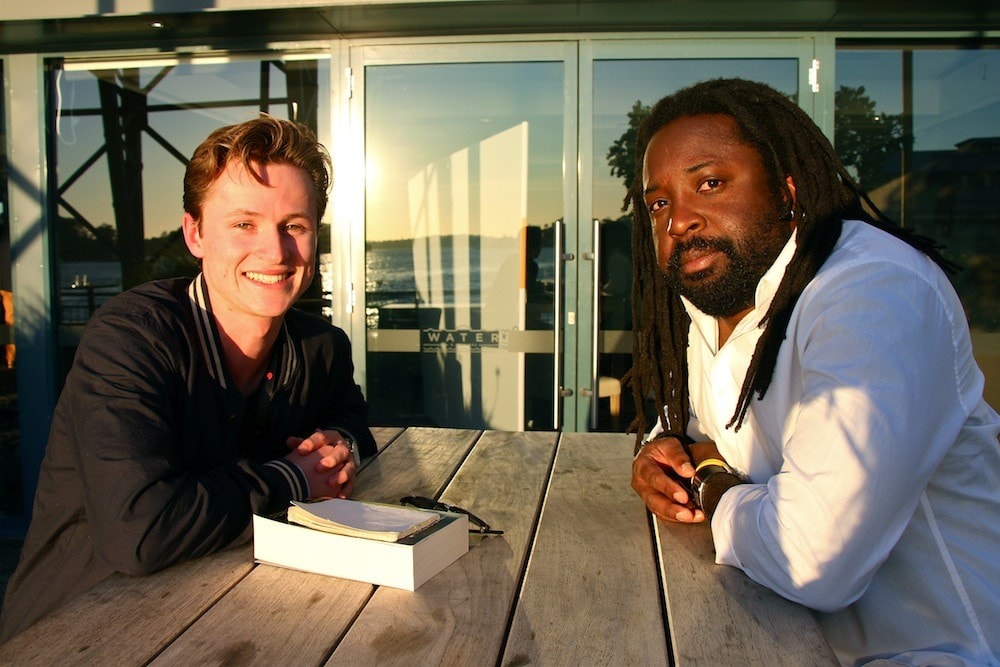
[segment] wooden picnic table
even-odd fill
[[[682,526],[652,520],[629,486],[633,436],[600,433],[506,432],[415,427],[375,429],[380,451],[360,472],[354,497],[392,503],[407,495],[426,495],[468,509],[505,533],[501,536],[470,536],[470,551],[414,592],[255,564],[250,544],[191,561],[144,578],[116,574],[0,647],[0,664],[65,664],[524,665],[726,665],[730,664],[819,665],[835,663],[810,612],[762,588],[735,569],[713,564],[711,535],[707,525]]]

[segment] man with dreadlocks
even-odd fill
[[[664,520],[688,523],[710,520],[718,563],[736,566],[765,587],[817,611],[827,640],[845,665],[892,657],[893,664],[1000,665],[1000,416],[983,401],[984,376],[975,363],[963,309],[943,270],[953,269],[930,241],[893,227],[854,182],[819,129],[792,101],[765,85],[741,80],[717,80],[691,86],[658,102],[638,132],[636,177],[627,200],[633,208],[635,366],[629,376],[638,410],[633,430],[646,432],[643,403],[650,394],[662,409],[648,438],[639,441],[631,485],[651,511]]]

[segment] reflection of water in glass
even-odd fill
[[[379,245],[368,248],[366,255],[366,289],[369,305],[405,302],[412,302],[415,289],[413,266],[413,253],[411,248]]]
[[[58,291],[60,303],[60,315],[63,323],[81,323],[86,321],[95,309],[122,290],[121,266],[119,262],[61,262],[59,266]]]
[[[104,287],[113,287],[121,291],[121,267],[119,262],[60,262],[59,267],[59,288],[69,287],[75,282],[79,284],[83,283],[86,277],[86,284]]]
[[[415,271],[413,241],[371,244],[366,251],[366,322],[369,329],[378,328],[378,309],[386,305],[423,303],[428,296],[418,293]],[[461,301],[479,305],[483,298],[482,290],[490,285],[510,252],[493,252],[491,248],[481,251],[480,243],[469,243],[468,256],[469,266],[455,266],[454,250],[450,244],[440,243],[440,265],[433,267],[421,277],[423,283],[430,277],[430,282],[444,286],[440,297],[447,303],[455,303],[456,297],[454,285],[468,283],[469,295],[461,295]],[[554,278],[554,256],[550,248],[544,248],[538,259],[540,281],[550,283]]]

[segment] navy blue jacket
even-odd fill
[[[309,488],[300,469],[284,460],[287,436],[307,436],[317,428],[336,428],[353,438],[363,457],[375,454],[375,444],[367,424],[367,403],[354,380],[350,344],[346,334],[321,318],[293,309],[288,312],[260,388],[249,398],[234,388],[226,370],[202,277],[151,282],[117,295],[95,313],[88,323],[56,408],[36,493],[32,519],[19,563],[6,591],[0,625],[0,642],[116,571],[140,576],[249,540],[252,513],[268,513],[287,507],[290,499],[302,499]]]

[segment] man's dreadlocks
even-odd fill
[[[644,405],[651,394],[666,433],[684,439],[689,415],[686,355],[689,319],[677,293],[670,288],[657,263],[642,182],[644,156],[649,143],[658,130],[677,118],[719,113],[734,118],[741,138],[759,153],[773,194],[792,202],[785,178],[791,176],[795,184],[798,222],[795,252],[760,326],[764,328],[753,355],[729,426],[740,428],[754,394],[762,399],[771,382],[777,357],[793,309],[801,293],[833,251],[845,219],[859,219],[887,231],[928,255],[949,274],[958,268],[939,254],[938,245],[928,238],[910,233],[891,222],[874,204],[846,170],[829,141],[807,115],[787,97],[764,84],[738,79],[717,79],[690,86],[660,100],[640,126],[637,135],[635,176],[624,203],[633,213],[633,367],[626,377],[633,391],[637,415],[628,429],[637,433],[637,448],[648,427]]]

